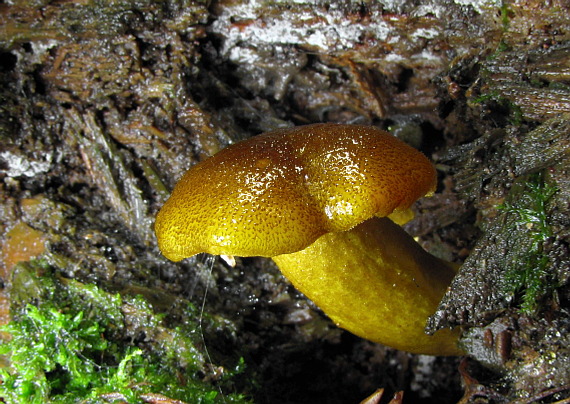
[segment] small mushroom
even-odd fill
[[[409,352],[438,355],[457,355],[462,353],[457,346],[458,330],[442,330],[431,336],[424,334],[425,321],[435,310],[455,273],[455,266],[428,254],[404,230],[385,217],[402,218],[416,199],[434,191],[436,183],[435,168],[424,155],[387,133],[374,127],[356,125],[316,124],[269,132],[233,145],[191,168],[182,178],[157,216],[155,230],[161,252],[174,262],[203,252],[219,255],[272,257],[284,275],[302,292],[313,301],[338,325],[361,337]]]

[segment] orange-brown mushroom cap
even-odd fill
[[[328,124],[315,124],[266,133],[232,145],[190,169],[177,184],[172,194],[157,216],[155,227],[160,249],[167,258],[176,261],[202,252],[241,256],[274,256],[302,250],[325,233],[348,230],[372,216],[387,216],[395,210],[405,210],[420,197],[434,190],[436,182],[435,168],[423,154],[382,130],[371,126]]]

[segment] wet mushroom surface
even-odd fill
[[[569,399],[570,272],[568,155],[570,142],[569,9],[565,2],[438,1],[364,2],[136,1],[105,2],[12,1],[0,6],[0,210],[2,285],[0,317],[5,324],[2,362],[0,396],[7,402],[73,400],[185,403],[197,402],[348,403],[370,400],[390,400],[423,403],[557,402]],[[450,328],[462,331],[458,344],[465,356],[449,357],[412,354],[362,339],[336,326],[322,309],[295,288],[269,257],[237,256],[234,262],[202,253],[175,263],[162,256],[154,232],[155,217],[184,173],[240,142],[268,132],[318,123],[371,126],[384,130],[423,154],[435,166],[435,193],[410,205],[415,217],[397,229],[431,255],[460,268],[426,322],[426,331],[435,335]],[[329,256],[327,266],[340,259],[341,248]],[[194,186],[206,192],[213,186],[206,180]]]

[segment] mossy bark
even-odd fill
[[[330,402],[358,401],[382,385],[406,391],[406,400],[419,402],[421,396],[451,402],[462,395],[458,381],[450,388],[449,379],[458,377],[454,361],[414,359],[343,335],[280,277],[270,261],[247,258],[232,270],[217,262],[212,272],[201,257],[175,265],[161,258],[151,231],[154,215],[184,170],[234,141],[277,127],[321,121],[371,123],[406,138],[437,160],[441,179],[437,195],[417,206],[417,219],[408,226],[428,249],[457,262],[469,256],[463,273],[476,275],[475,281],[457,280],[451,290],[466,307],[446,305],[441,317],[460,322],[504,321],[523,343],[513,346],[513,358],[523,358],[521,352],[553,352],[558,343],[552,323],[567,331],[565,314],[568,306],[567,267],[568,168],[564,164],[567,143],[568,72],[569,10],[565,1],[466,1],[435,0],[428,2],[272,2],[163,0],[51,2],[10,1],[0,7],[0,222],[3,244],[9,242],[5,236],[19,221],[40,232],[48,239],[45,257],[61,275],[119,290],[155,290],[201,303],[207,288],[206,311],[231,319],[236,334],[206,333],[207,345],[217,361],[242,349],[251,366],[247,378],[257,380],[257,389],[243,382],[259,401]],[[500,255],[490,244],[509,247],[525,227],[509,232],[494,219],[508,214],[495,209],[511,192],[512,183],[537,170],[561,190],[551,199],[547,214],[554,234],[544,245],[550,260],[548,269],[561,285],[543,307],[545,322],[538,339],[529,330],[535,318],[520,319],[515,309],[501,312],[513,298],[486,288],[490,279],[500,279]],[[540,363],[517,367],[500,387],[490,385],[493,377],[479,380],[507,401],[521,391],[530,397],[541,389],[527,377]],[[469,297],[484,290],[480,303]],[[517,318],[517,327],[504,319]]]

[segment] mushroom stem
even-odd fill
[[[428,317],[433,314],[456,272],[455,264],[444,261],[426,252],[400,227],[387,218],[372,218],[348,231],[325,234],[310,246],[298,252],[273,257],[283,274],[302,292],[319,306],[338,326],[366,339],[408,352],[432,355],[462,355],[457,345],[460,330],[441,330],[432,336],[425,334],[424,329]]]

